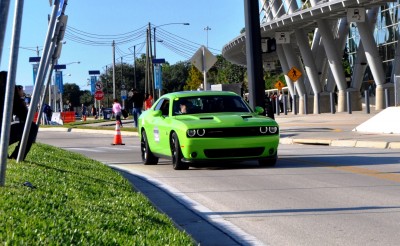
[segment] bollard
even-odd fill
[[[321,113],[320,106],[320,93],[317,93],[316,95],[317,99],[316,97],[317,101],[316,99],[317,107],[317,114],[320,114]]]
[[[386,88],[385,91],[385,104],[386,108],[390,107],[390,100],[389,89]]]
[[[330,105],[331,113],[334,114],[335,114],[335,101],[334,94],[332,91],[330,94]]]
[[[297,116],[297,95],[293,95],[293,106],[292,110],[295,116],[296,114]]]
[[[369,114],[370,114],[370,105],[369,94],[368,90],[365,90],[364,93],[365,97],[365,101],[366,113]]]
[[[351,99],[350,91],[348,91],[346,92],[347,98],[347,110],[349,114],[352,114]]]
[[[308,113],[308,105],[307,94],[304,94],[304,99],[303,97],[304,103],[304,114],[307,115]]]
[[[284,114],[287,115],[287,97],[285,94],[283,97],[283,104],[284,110]]]
[[[276,110],[276,115],[278,115],[279,117],[280,113],[280,109],[279,100],[276,96],[275,100]]]

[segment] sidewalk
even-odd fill
[[[400,149],[400,134],[390,134],[368,133],[353,131],[356,127],[365,122],[379,113],[372,109],[370,114],[367,114],[363,111],[353,111],[351,115],[346,112],[337,113],[333,114],[329,113],[301,115],[293,115],[291,112],[286,115],[281,114],[275,117],[280,126],[281,136],[280,144],[309,144],[334,146],[353,147],[385,148]],[[384,125],[379,127],[385,127]]]

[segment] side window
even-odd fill
[[[169,117],[169,106],[170,104],[168,99],[165,99],[161,105],[160,110],[162,111],[162,115],[167,117],[168,115]]]
[[[155,104],[154,110],[160,110],[162,111],[162,115],[164,116],[168,116],[169,114],[169,99],[164,99],[160,100],[157,104],[156,106]]]

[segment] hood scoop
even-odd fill
[[[241,117],[244,119],[251,118],[254,116],[248,115],[242,115]]]
[[[198,118],[201,120],[212,120],[215,118],[211,116],[207,117],[202,117]]]

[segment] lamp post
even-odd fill
[[[157,57],[156,54],[156,41],[157,43],[156,36],[156,28],[163,26],[172,25],[190,25],[190,23],[166,23],[168,24],[164,24],[156,26],[153,28],[154,38],[154,55],[155,59]]]
[[[157,58],[156,53],[156,41],[157,43],[156,34],[156,28],[163,26],[172,25],[190,25],[190,23],[168,23],[160,25],[154,27],[153,29],[154,35],[154,58]],[[161,83],[163,82],[159,81],[160,84],[158,90],[158,97],[162,96],[161,95]],[[156,66],[159,66],[159,64],[156,64]]]
[[[203,29],[206,31],[207,35],[207,44],[206,42],[207,46],[206,46],[208,49],[208,32],[212,29],[208,26],[207,26]]]

